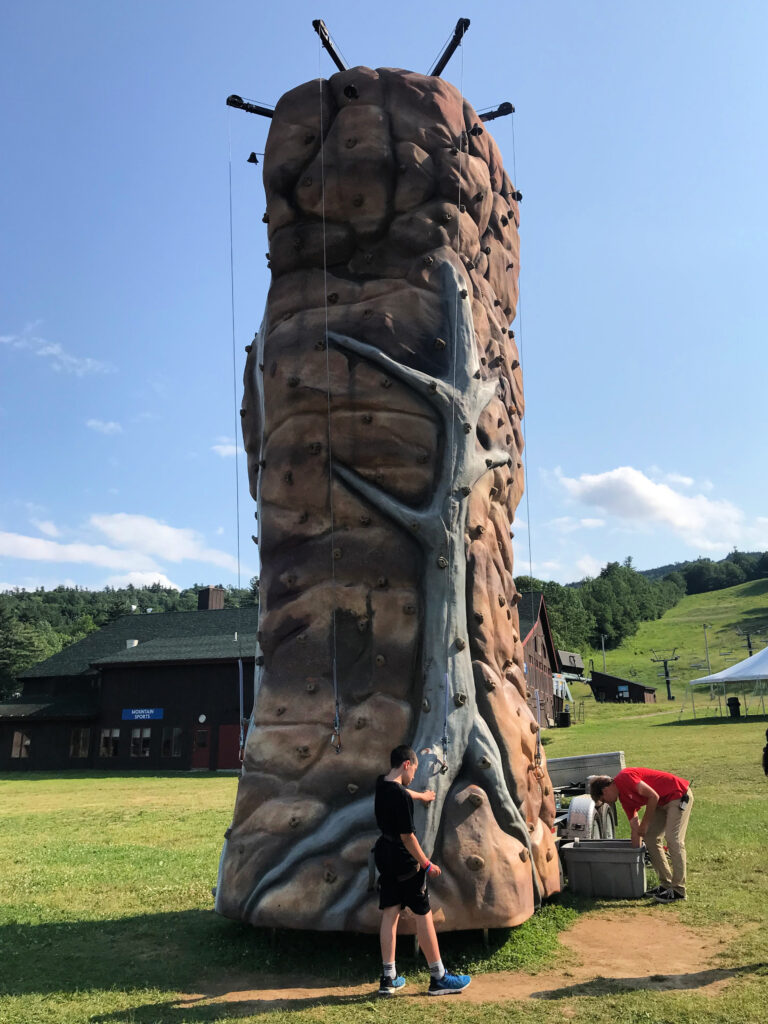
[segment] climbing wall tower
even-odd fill
[[[218,912],[259,925],[375,932],[379,919],[376,894],[368,891],[367,857],[376,835],[372,801],[376,776],[388,769],[388,752],[399,743],[413,744],[421,760],[414,786],[434,789],[435,802],[417,805],[417,834],[445,872],[430,893],[438,929],[509,926],[526,920],[543,897],[559,890],[558,863],[553,841],[554,798],[528,705],[513,572],[511,526],[522,491],[522,380],[513,331],[518,289],[518,195],[487,129],[456,89],[441,79],[398,70],[359,67],[292,89],[277,104],[267,141],[264,171],[272,280],[263,325],[248,354],[242,415],[252,494],[257,503],[261,564],[261,611],[256,692],[233,819],[222,854],[216,900]]]

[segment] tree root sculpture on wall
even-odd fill
[[[522,379],[511,324],[517,303],[519,194],[504,171],[497,147],[459,92],[441,79],[397,70],[356,68],[296,88],[279,100],[269,132],[264,171],[272,280],[264,323],[248,354],[242,415],[250,481],[259,519],[261,612],[256,691],[234,813],[221,857],[216,902],[218,912],[259,925],[327,930],[377,931],[379,918],[375,894],[368,891],[367,855],[376,838],[372,791],[394,745],[408,742],[420,757],[415,787],[435,790],[435,802],[416,805],[416,834],[445,872],[431,893],[440,930],[516,925],[530,916],[541,899],[559,890],[559,867],[553,839],[554,798],[527,698],[510,529],[522,491]],[[400,929],[415,930],[407,913]]]

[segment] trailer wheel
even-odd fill
[[[605,839],[613,839],[615,836],[615,824],[612,809],[608,804],[603,804],[595,818],[599,818],[601,834],[600,838]]]

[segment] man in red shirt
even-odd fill
[[[623,769],[612,779],[607,776],[595,776],[590,783],[590,794],[596,803],[620,801],[629,819],[633,846],[639,847],[644,838],[652,864],[658,875],[660,884],[649,892],[658,902],[669,903],[686,898],[686,860],[685,837],[693,801],[689,781],[666,772],[646,768],[632,767]],[[637,815],[641,807],[647,808],[641,821]],[[664,849],[664,839],[668,848],[671,866]]]

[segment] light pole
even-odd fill
[[[705,650],[707,665],[708,674],[711,674],[711,669],[709,653],[708,645],[707,630],[709,627],[707,623],[703,625],[705,644]]]
[[[601,633],[602,658],[603,660],[603,672],[606,673],[606,662],[605,643],[606,635]]]

